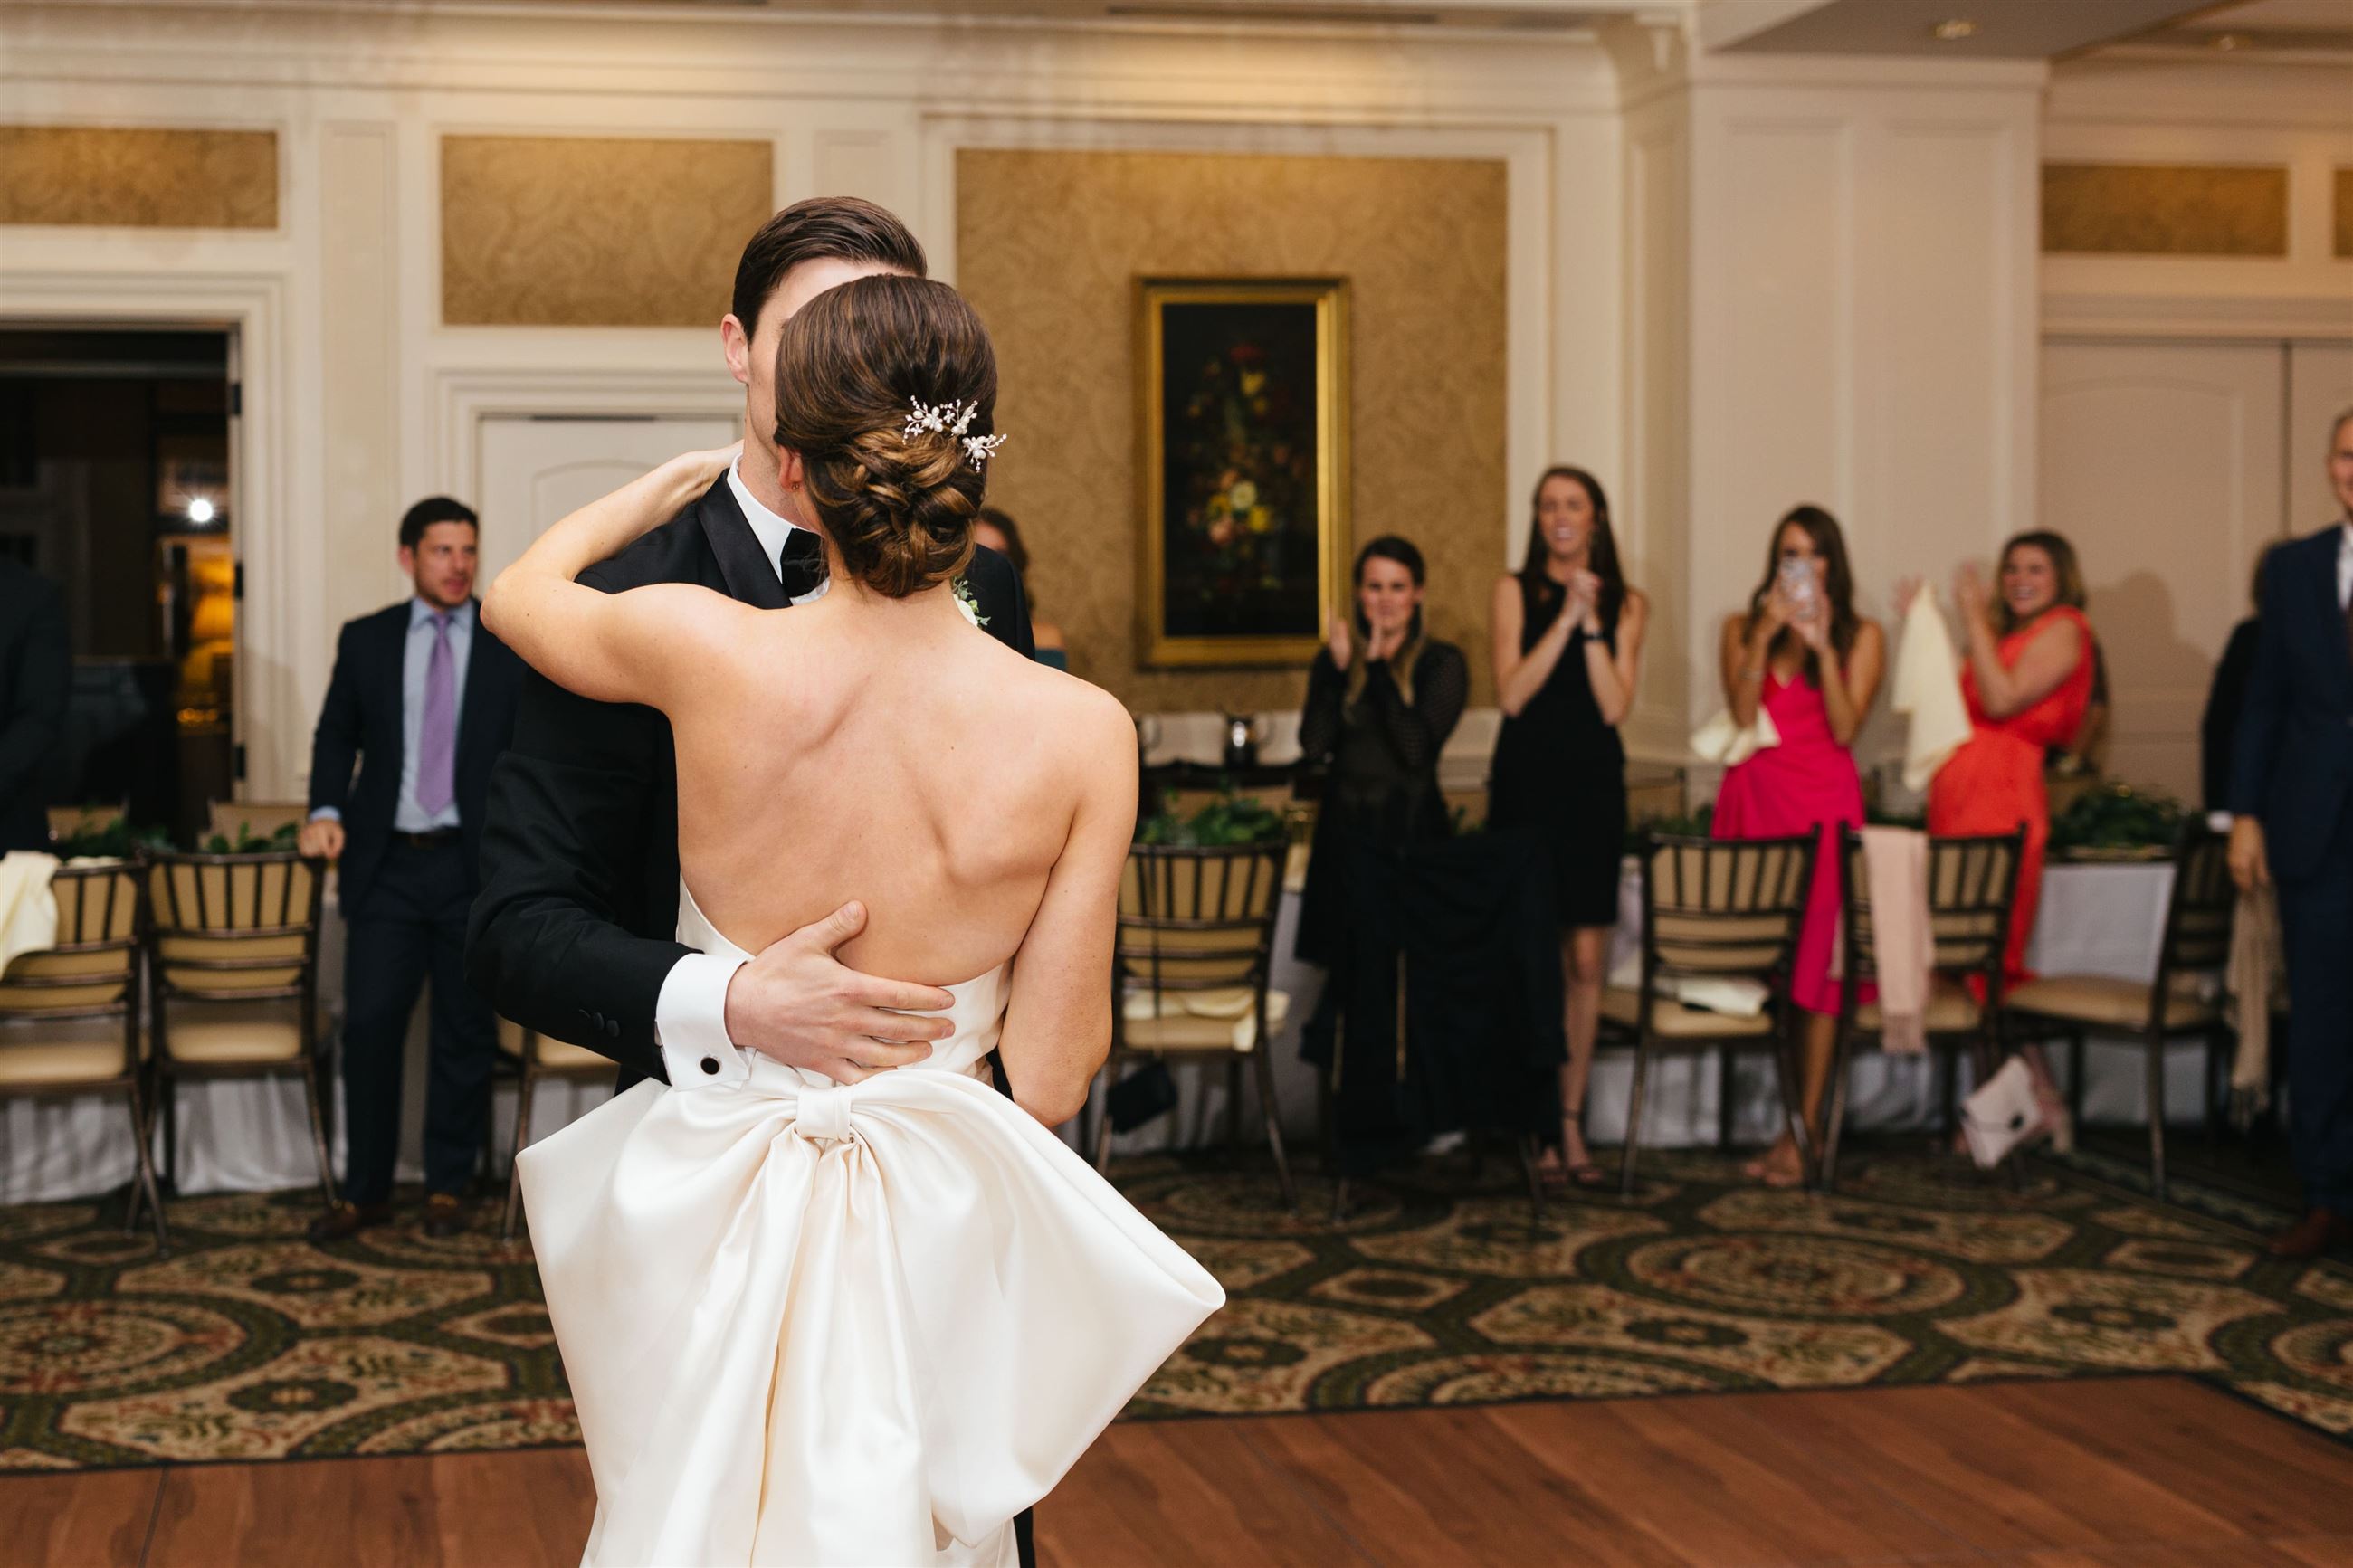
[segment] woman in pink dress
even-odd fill
[[[1720,839],[1819,835],[1820,845],[1792,973],[1790,1000],[1801,1014],[1801,1112],[1816,1135],[1842,988],[1830,974],[1840,915],[1839,842],[1842,830],[1863,822],[1863,794],[1851,748],[1876,694],[1884,668],[1885,638],[1878,624],[1855,615],[1847,552],[1837,520],[1818,506],[1794,508],[1777,526],[1764,575],[1746,612],[1726,617],[1721,638],[1721,669],[1726,701],[1736,723],[1746,727],[1762,709],[1780,739],[1727,770],[1716,797],[1712,833]],[[1786,1131],[1766,1155],[1746,1169],[1774,1187],[1802,1181],[1803,1163],[1792,1135]]]

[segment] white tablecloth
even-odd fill
[[[2028,961],[2037,972],[2147,979],[2154,974],[2171,869],[2168,865],[2052,865]],[[180,1187],[188,1192],[299,1188],[316,1179],[299,1084],[233,1080],[184,1085],[180,1103]],[[0,1204],[53,1200],[107,1191],[130,1180],[132,1151],[120,1102],[84,1098],[0,1104]],[[1294,1158],[1313,1158],[1316,1106],[1315,1070],[1299,1057],[1299,1035],[1322,990],[1323,973],[1291,957],[1301,901],[1295,890],[1282,899],[1271,985],[1290,996],[1289,1020],[1272,1043],[1278,1100]],[[1713,1055],[1655,1061],[1643,1135],[1646,1145],[1713,1144],[1717,1131],[1718,1063]],[[1932,1063],[1871,1053],[1855,1061],[1850,1093],[1851,1126],[1875,1129],[1928,1129],[1939,1121]],[[1227,1068],[1223,1059],[1176,1067],[1183,1099],[1174,1114],[1113,1141],[1122,1154],[1212,1142],[1224,1136]],[[2146,1120],[2140,1052],[2094,1041],[2086,1052],[2085,1119],[2108,1121]],[[1598,1142],[1622,1139],[1632,1070],[1628,1052],[1604,1049],[1597,1060],[1588,1094],[1588,1130]],[[1738,1063],[1734,1135],[1745,1142],[1767,1140],[1780,1125],[1769,1058],[1753,1055]],[[419,1179],[425,1054],[422,1006],[409,1038],[400,1179]],[[533,1137],[543,1137],[607,1096],[607,1085],[551,1080],[535,1098]],[[2168,1061],[2168,1110],[2173,1120],[2201,1114],[2202,1045],[2181,1045]],[[331,912],[321,980],[331,1005],[342,995],[343,925]],[[514,1092],[502,1084],[493,1109],[493,1135],[502,1152],[512,1138]],[[1245,1137],[1258,1138],[1256,1083],[1245,1074]],[[1623,952],[1635,936],[1621,923],[1613,952]],[[1630,865],[1625,907],[1639,910]],[[2064,1051],[2053,1064],[2064,1075]]]
[[[316,1163],[300,1081],[290,1079],[190,1080],[178,1089],[179,1188],[185,1193],[278,1189],[315,1185]],[[135,1164],[128,1118],[120,1097],[78,1096],[66,1099],[0,1100],[0,1204],[51,1201],[103,1193],[129,1183]],[[398,1180],[421,1181],[427,1008],[422,1001],[411,1025],[406,1064]],[[551,1079],[533,1096],[533,1137],[545,1136],[609,1095],[609,1085]],[[345,932],[331,890],[322,937],[321,994],[331,1020],[340,1019]],[[501,1152],[511,1145],[516,1095],[511,1082],[501,1082],[495,1094],[491,1130]],[[339,1077],[331,1087],[336,1104],[327,1107],[338,1175],[344,1157]],[[162,1140],[158,1127],[153,1152],[161,1173]]]
[[[2045,870],[2041,904],[2026,962],[2036,973],[2096,975],[2147,981],[2155,975],[2172,873],[2170,864],[2052,864]],[[1936,1065],[1930,1058],[1901,1058],[1869,1051],[1854,1059],[1849,1090],[1850,1128],[1920,1131],[1940,1125]],[[1643,1133],[1645,1145],[1713,1144],[1717,1135],[1718,1068],[1714,1054],[1704,1057],[1667,1057],[1654,1059]],[[2104,1045],[2096,1037],[2085,1048],[2085,1121],[2146,1122],[2144,1060],[2139,1048]],[[1782,1118],[1770,1058],[1760,1054],[1738,1060],[1735,1140],[1760,1142],[1778,1132]],[[1623,1137],[1631,1079],[1630,1053],[1605,1049],[1597,1060],[1588,1100],[1589,1133],[1597,1142],[1615,1142]],[[2202,1114],[2203,1044],[2176,1046],[2168,1059],[2168,1121],[2194,1120]],[[1634,948],[1640,905],[1638,874],[1630,861],[1621,892],[1621,923],[1613,940],[1613,960]],[[2052,1064],[2063,1082],[2068,1068],[2065,1050],[2055,1050]],[[1960,1092],[1968,1093],[1971,1074],[1965,1059],[1960,1069]]]

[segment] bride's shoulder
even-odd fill
[[[1136,742],[1134,722],[1124,705],[1108,691],[1073,675],[1033,661],[998,645],[990,661],[995,693],[1009,712],[1001,710],[998,721],[1037,738],[1052,755],[1056,765],[1094,770],[1124,755],[1132,761]]]

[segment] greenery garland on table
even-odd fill
[[[2168,794],[2119,784],[2103,786],[2083,795],[2052,820],[2049,847],[2055,856],[2084,859],[2161,858],[2176,841],[2185,814],[2179,802]]]
[[[1134,842],[1143,846],[1199,847],[1243,846],[1284,839],[1288,835],[1284,816],[1254,797],[1240,795],[1229,780],[1219,795],[1187,818],[1180,819],[1174,810],[1172,797],[1164,795],[1159,810],[1138,823]]]
[[[80,858],[124,859],[174,851],[175,847],[167,829],[158,826],[134,827],[120,817],[101,827],[93,817],[83,821],[72,833],[54,842],[51,851],[64,860]],[[209,855],[283,853],[297,847],[298,827],[287,823],[269,835],[255,835],[248,823],[239,822],[234,837],[216,832],[197,839],[195,852]]]

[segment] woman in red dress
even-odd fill
[[[1791,975],[1790,1000],[1801,1013],[1801,1100],[1809,1129],[1816,1133],[1842,989],[1830,973],[1840,914],[1839,835],[1864,820],[1863,796],[1852,747],[1881,684],[1886,647],[1881,626],[1854,614],[1847,551],[1836,519],[1817,506],[1799,506],[1777,525],[1763,577],[1745,611],[1727,616],[1721,631],[1720,661],[1726,702],[1736,723],[1746,727],[1761,709],[1773,721],[1779,742],[1728,769],[1716,797],[1711,831],[1719,839],[1820,835],[1817,858]],[[1787,1131],[1767,1153],[1746,1170],[1774,1187],[1794,1185],[1804,1176],[1800,1152]]]
[[[1975,568],[1963,567],[1957,588],[1968,651],[1961,683],[1972,724],[1972,737],[1946,762],[1930,784],[1927,821],[1933,835],[2005,834],[2025,826],[2026,837],[2005,957],[2006,987],[2028,978],[2022,959],[2033,929],[2050,825],[2044,773],[2046,750],[2073,743],[2090,707],[2094,672],[2084,583],[2074,551],[2063,535],[2036,531],[2011,538],[2001,554],[1998,601],[1991,604]],[[2049,1127],[2063,1142],[2068,1135],[2064,1107],[2039,1047],[2024,1052]]]

